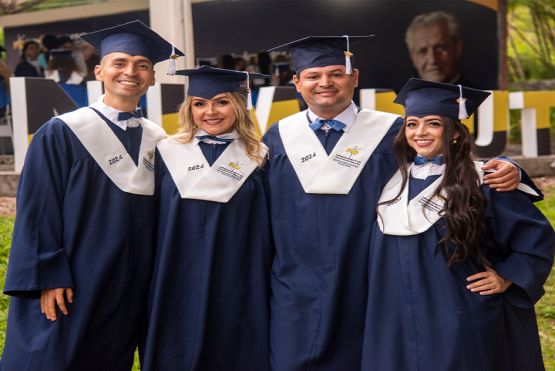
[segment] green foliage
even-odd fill
[[[555,78],[555,35],[552,31],[555,27],[555,0],[509,0],[508,20],[508,57],[509,77],[510,81],[520,81],[550,79]]]

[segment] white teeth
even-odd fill
[[[220,122],[222,120],[220,119],[215,119],[211,120],[206,120],[204,121],[212,123],[216,122]]]
[[[429,143],[433,142],[433,140],[415,140],[419,143]]]
[[[121,81],[119,82],[125,85],[129,85],[134,86],[138,85],[138,83],[129,81]]]

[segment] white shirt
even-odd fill
[[[41,68],[39,64],[37,59],[31,60],[33,59],[27,58],[26,57],[27,62],[33,66],[37,71],[37,72],[39,75],[42,74]]]
[[[109,120],[125,131],[129,127],[133,128],[141,125],[141,119],[139,118],[131,117],[130,119],[122,121],[118,121],[118,114],[125,111],[120,111],[116,109],[106,105],[103,101],[105,95],[101,95],[97,102],[96,102],[89,106],[97,110],[101,113]]]
[[[356,119],[358,115],[358,109],[354,102],[352,101],[349,107],[346,108],[346,109],[333,119],[341,122],[346,125],[341,129],[347,133],[348,131]],[[308,112],[308,116],[311,122],[315,122],[321,120],[326,120],[313,113],[309,107]],[[331,128],[326,124],[319,129],[327,131]]]
[[[415,165],[414,163],[411,165],[409,170],[413,177],[417,179],[425,179],[429,176],[436,175],[441,175],[445,174],[446,164],[438,165],[434,163],[428,162],[422,165]],[[418,155],[416,156],[423,157]]]

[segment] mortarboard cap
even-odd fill
[[[484,91],[455,85],[412,78],[407,83],[399,93],[394,102],[405,106],[405,117],[411,116],[422,117],[433,115],[437,115],[451,118],[457,120],[466,119],[475,112],[482,103],[491,93]]]
[[[187,95],[200,97],[206,99],[210,99],[219,94],[227,92],[238,92],[242,83],[247,81],[248,104],[247,107],[248,110],[252,109],[252,101],[248,81],[250,79],[259,79],[270,78],[266,75],[257,73],[248,73],[244,71],[238,71],[216,68],[208,66],[204,66],[195,69],[181,70],[176,72],[177,75],[189,76],[189,81]]]
[[[53,58],[54,57],[60,59],[68,59],[73,57],[73,53],[71,49],[51,49],[50,52]]]
[[[174,45],[167,41],[140,21],[136,20],[121,25],[89,33],[81,36],[81,38],[101,51],[101,57],[114,52],[121,52],[126,53],[132,56],[140,55],[149,59],[153,65],[157,63],[171,58],[169,74],[175,74],[175,58],[185,55],[180,51],[172,46]]]
[[[285,72],[290,72],[291,70],[291,62],[275,62],[277,63],[272,63],[270,64],[274,71],[275,76],[276,75],[280,75],[280,73]]]
[[[354,55],[350,52],[350,44],[359,41],[374,37],[374,35],[358,36],[351,36],[346,35],[342,36],[310,36],[267,50],[270,51],[278,51],[289,50],[292,58],[296,74],[306,69],[317,67],[324,67],[332,65],[345,65],[348,74],[352,73],[351,57]]]

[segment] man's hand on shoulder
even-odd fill
[[[52,321],[56,321],[56,309],[55,307],[56,303],[64,315],[67,315],[68,313],[65,302],[64,296],[64,292],[69,303],[73,303],[73,290],[70,288],[58,288],[52,289],[42,290],[40,302],[41,306],[41,311],[45,314],[47,319]]]
[[[485,171],[493,169],[495,172],[484,175],[484,183],[489,185],[491,188],[501,192],[512,191],[516,189],[520,182],[520,174],[516,166],[510,162],[502,160],[490,160],[480,168]]]

